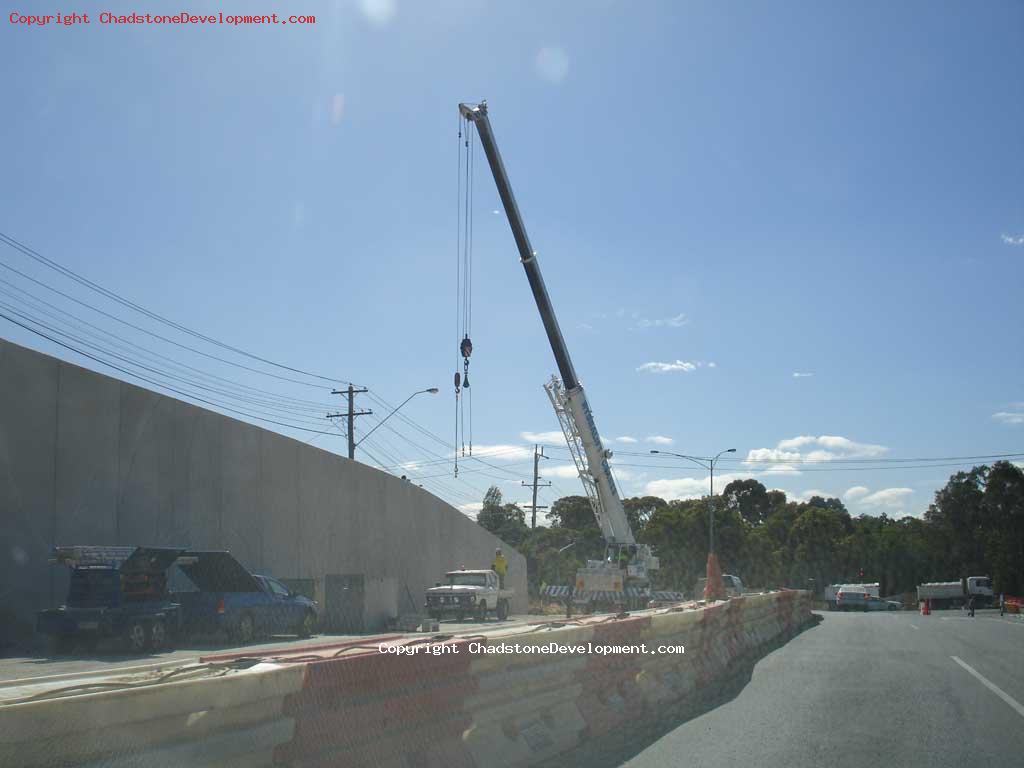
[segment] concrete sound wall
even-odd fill
[[[229,549],[250,569],[284,578],[320,578],[329,573],[360,573],[397,578],[403,610],[408,609],[404,585],[417,603],[443,572],[455,567],[487,567],[500,541],[439,498],[409,482],[295,440],[0,340],[0,647],[28,637],[36,610],[61,603],[67,575],[47,562],[51,547],[58,544],[174,545]],[[526,568],[524,558],[506,546],[512,587],[518,592],[514,612],[526,608]]]

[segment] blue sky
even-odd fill
[[[260,27],[28,27],[10,23],[7,13],[53,13],[49,5],[5,6],[0,43],[4,183],[0,188],[0,230],[115,292],[217,339],[294,367],[364,384],[392,405],[425,386],[443,391],[414,399],[401,412],[449,442],[454,414],[457,102],[487,98],[496,134],[559,317],[603,434],[616,452],[624,492],[698,496],[708,480],[700,470],[639,455],[653,447],[701,455],[736,446],[738,460],[722,467],[726,477],[752,475],[797,497],[817,491],[844,497],[853,513],[920,514],[955,467],[901,468],[861,460],[1024,452],[1024,191],[1024,4],[927,3],[413,2],[369,0],[329,4],[191,3],[191,11],[316,13],[316,25]],[[444,444],[396,417],[361,447],[468,511],[493,481],[513,500],[525,500],[532,440],[551,443],[544,475],[556,484],[542,498],[580,492],[541,385],[555,367],[481,152],[475,180],[473,440],[480,462],[465,461],[459,479],[446,475]],[[240,384],[284,396],[342,405],[322,389],[282,382],[167,346],[0,269],[0,277],[147,349]],[[187,339],[68,281],[9,247],[0,246],[0,261],[97,307],[177,339]],[[83,358],[0,320],[3,337],[80,362]],[[344,451],[343,437],[278,429],[329,450]],[[90,11],[161,12],[162,8],[109,3]],[[359,423],[365,432],[387,408],[364,397],[377,414]],[[302,424],[324,421],[311,405]]]

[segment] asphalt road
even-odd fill
[[[152,665],[183,664],[199,661],[199,657],[243,652],[247,654],[271,654],[307,646],[350,641],[368,636],[344,635],[317,635],[309,639],[301,640],[291,637],[275,637],[265,642],[239,646],[222,643],[190,643],[174,650],[156,654],[127,655],[120,651],[99,649],[96,653],[51,657],[43,655],[0,658],[0,685],[33,678],[114,671]],[[444,621],[440,626],[440,634],[472,634],[481,630],[514,625],[529,621],[542,621],[544,616],[510,616],[504,623],[491,620],[484,623]],[[383,632],[378,634],[404,634]]]
[[[727,766],[796,768],[890,766],[1024,766],[1024,621],[1018,616],[999,617],[998,611],[978,611],[974,620],[959,611],[935,611],[930,617],[912,613],[824,613],[822,621],[756,663],[749,681],[734,698],[674,728],[653,741],[630,747],[631,758],[615,762],[629,768],[664,766]]]

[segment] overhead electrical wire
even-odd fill
[[[9,305],[0,300],[0,307],[25,321],[71,341],[94,350],[98,354],[108,355],[124,364],[141,369],[149,373],[177,381],[184,385],[211,392],[251,405],[255,405],[271,409],[274,413],[263,411],[255,412],[280,418],[283,414],[291,418],[310,424],[317,424],[321,422],[310,419],[308,414],[284,408],[272,402],[243,395],[236,394],[218,387],[212,387],[158,368],[146,365],[116,352],[50,325]],[[217,405],[224,406],[218,400]],[[196,396],[192,393],[188,393],[192,397]]]
[[[303,414],[322,413],[330,404],[296,399],[250,386],[207,372],[148,349],[81,319],[34,297],[32,302],[27,302],[22,298],[0,287],[0,295],[18,302],[20,306],[13,306],[0,302],[0,304],[15,312],[21,311],[21,317],[31,317],[23,312],[25,305],[64,326],[72,328],[75,333],[67,333],[69,337],[82,341],[80,334],[102,342],[129,354],[139,355],[151,361],[163,362],[175,369],[189,371],[190,375],[217,382],[221,386],[227,385],[230,389],[224,391],[218,387],[214,389],[228,395],[259,404],[279,406],[283,409]],[[49,311],[37,304],[55,308],[56,312]],[[173,376],[184,381],[193,381],[187,377]],[[33,322],[40,322],[37,317],[32,317]],[[0,278],[0,284],[7,283]],[[87,329],[94,328],[98,333]]]
[[[13,318],[4,312],[0,312],[0,316],[15,325],[86,358],[132,377],[199,402],[259,421],[302,431],[323,434],[332,434],[323,430],[316,430],[285,422],[265,418],[206,399],[168,385],[164,383],[139,374],[84,351]]]
[[[322,390],[323,385],[279,375],[220,357],[174,340],[143,327],[130,322],[81,300],[65,292],[51,286],[19,270],[0,260],[0,267],[16,274],[23,278],[79,305],[128,327],[172,345],[199,355],[228,365],[272,378]]]
[[[250,359],[284,370],[333,383],[346,385],[352,382],[335,377],[330,377],[277,362],[234,346],[180,324],[148,309],[96,283],[36,251],[3,232],[0,232],[0,241],[45,266],[125,307],[133,310],[151,319],[201,340]]]

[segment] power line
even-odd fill
[[[329,382],[347,384],[351,382],[333,377],[325,376],[271,360],[231,345],[187,327],[150,310],[82,276],[70,269],[40,254],[35,250],[0,231],[0,241],[25,255],[105,297],[161,323],[206,342],[256,361],[284,370]]]
[[[206,404],[259,421],[311,433],[326,434],[330,433],[261,417],[220,404],[177,389],[166,384],[146,377],[79,349],[14,319],[0,311],[0,316],[13,324],[69,350],[89,359],[125,374],[163,389]]]
[[[222,395],[244,403],[270,408],[274,413],[259,411],[255,412],[280,418],[282,413],[306,423],[315,423],[308,418],[308,414],[300,413],[264,400],[236,394],[217,387],[212,387],[158,368],[148,366],[67,332],[49,325],[0,301],[0,306],[18,317],[37,326],[103,354],[109,355],[125,364],[139,368],[155,375],[175,380],[192,387]],[[207,401],[222,407],[227,407],[218,401]],[[196,396],[192,393],[185,393],[192,398]],[[133,375],[138,376],[134,371],[128,371]],[[165,387],[165,382],[158,382]]]
[[[102,337],[79,326],[93,329],[104,337],[108,337],[136,350],[135,354],[139,354],[147,358],[163,360],[176,367],[189,370],[204,378],[219,381],[250,392],[263,395],[292,405],[297,409],[321,412],[330,405],[329,403],[298,398],[252,386],[221,376],[209,372],[163,354],[151,350],[86,320],[55,305],[1,278],[0,283],[22,295],[16,295],[0,287],[0,293],[15,301],[29,306],[36,311],[95,339]],[[118,347],[116,343],[108,342]]]

